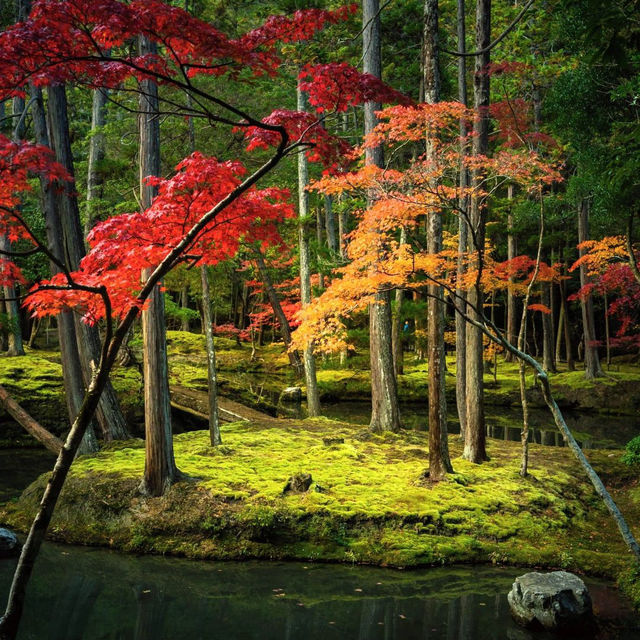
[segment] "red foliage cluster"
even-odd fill
[[[119,215],[98,224],[88,237],[91,250],[81,262],[79,271],[73,274],[75,281],[85,286],[105,286],[110,296],[114,314],[119,317],[132,305],[138,304],[136,298],[141,288],[140,277],[141,270],[157,266],[181,240],[189,229],[205,214],[236,188],[245,172],[244,166],[238,162],[220,162],[214,158],[195,153],[176,166],[177,174],[170,179],[148,178],[147,182],[158,187],[158,194],[150,208],[143,212]],[[215,219],[200,233],[188,249],[184,259],[196,264],[214,264],[235,255],[242,239],[249,234],[254,241],[272,244],[280,241],[274,222],[293,214],[287,190],[272,188],[261,189],[251,188],[219,213]],[[90,323],[102,318],[105,312],[100,296],[83,291],[69,290],[63,275],[59,274],[34,289],[26,304],[35,315],[53,315],[68,307],[80,308]]]

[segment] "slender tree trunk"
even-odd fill
[[[85,254],[85,247],[76,192],[74,184],[66,184],[64,193],[58,198],[65,260],[71,270],[76,270]],[[70,174],[74,176],[74,166],[70,141],[66,91],[63,85],[48,87],[48,111],[50,123],[50,137],[58,162],[65,167]],[[105,440],[124,439],[129,437],[124,417],[120,409],[114,389],[109,380],[104,392],[101,396],[97,416]],[[101,342],[97,327],[86,324],[79,317],[75,317],[75,328],[77,345],[85,386],[89,385],[94,365],[99,359],[101,350]]]
[[[324,275],[321,264],[322,260],[322,256],[321,255],[324,235],[323,224],[324,212],[322,208],[318,207],[316,210],[316,230],[317,250],[316,257],[318,272],[319,287],[321,291],[325,289]]]
[[[301,377],[304,373],[304,367],[298,351],[289,349],[291,342],[291,330],[289,322],[282,308],[278,294],[274,286],[262,253],[257,245],[254,249],[254,253],[263,284],[274,314],[280,326],[280,330],[290,362],[297,376]]]
[[[512,290],[515,280],[514,276],[509,275],[509,286],[507,290],[507,338],[512,344],[516,342],[517,338],[516,327],[516,298]],[[507,214],[507,257],[509,261],[514,259],[517,251],[516,244],[516,237],[513,230],[513,220],[512,203],[514,192],[514,185],[509,184],[507,188],[507,195],[509,202],[509,206]],[[508,351],[505,355],[505,361],[509,362],[513,362],[514,358]]]
[[[543,339],[543,365],[546,371],[552,373],[556,372],[554,348],[553,323],[552,314],[542,313]],[[551,309],[551,283],[546,282],[542,284],[542,302],[547,308]]]
[[[188,289],[187,285],[184,285],[181,290],[181,297],[180,301],[181,307],[185,311],[189,309],[188,302]],[[181,321],[181,330],[185,332],[189,332],[189,318],[185,315]]]
[[[209,425],[210,441],[212,446],[216,446],[222,444],[217,398],[217,373],[213,329],[211,313],[211,298],[210,294],[208,268],[206,265],[201,267],[202,298],[208,369],[208,393],[209,415]]]
[[[395,290],[395,315],[393,316],[392,337],[392,347],[394,362],[394,369],[396,376],[403,374],[404,370],[403,363],[404,359],[403,336],[403,322],[402,307],[405,293],[403,288],[399,288]],[[400,232],[400,245],[406,244],[407,238],[406,227],[402,226]]]
[[[564,306],[561,305],[559,314],[557,331],[556,336],[555,353],[555,357],[556,369],[559,364],[561,360],[561,354],[562,338],[564,330]]]
[[[611,362],[610,332],[609,314],[609,310],[608,297],[606,290],[604,293],[604,315],[605,329],[606,351],[606,360],[607,368],[610,368]]]
[[[463,457],[477,464],[488,459],[486,451],[486,432],[483,389],[483,334],[477,327],[473,325],[467,328],[466,359],[467,372],[466,379],[466,416],[467,420],[465,442]],[[474,101],[475,113],[473,146],[472,151],[474,155],[486,155],[488,151],[488,139],[490,92],[490,79],[489,72],[490,54],[487,48],[490,43],[491,21],[491,0],[476,0],[476,49],[485,52],[475,58],[474,91]],[[486,216],[485,204],[481,202],[478,197],[471,197],[470,217],[475,255],[473,267],[482,269],[485,236]],[[472,319],[479,320],[482,313],[484,296],[479,277],[477,283],[468,291],[469,313]],[[477,170],[472,172],[471,181],[472,187],[478,188],[483,179]]]
[[[166,344],[166,330],[163,293],[158,285],[152,293],[142,314],[144,390],[145,408],[145,463],[144,476],[140,488],[143,493],[153,496],[161,496],[179,476],[175,462],[173,449]],[[149,208],[156,193],[156,188],[143,183],[145,176],[160,176],[160,136],[158,114],[158,89],[154,82],[144,79],[140,84],[141,93],[139,98],[140,160],[140,187],[142,208]],[[155,53],[155,45],[142,35],[139,40],[140,54]],[[144,282],[149,277],[151,270],[147,268],[142,275]]]
[[[565,351],[568,371],[575,371],[575,364],[573,354],[571,330],[571,326],[567,301],[566,282],[563,278],[559,283],[561,311],[564,317],[564,329]],[[566,275],[566,265],[564,262],[564,254],[561,250],[560,260],[563,264],[563,275]]]
[[[298,180],[299,214],[300,221],[299,228],[300,268],[301,296],[302,306],[305,307],[310,304],[311,300],[310,265],[309,246],[306,230],[307,221],[309,214],[309,196],[306,188],[309,182],[308,173],[308,162],[304,153],[299,153],[298,158]],[[320,416],[320,405],[316,374],[316,364],[312,345],[304,348],[304,364],[308,414],[312,416]],[[307,101],[306,94],[298,86],[297,93],[298,111],[307,111]]]
[[[101,165],[104,161],[106,153],[106,144],[103,130],[106,122],[106,106],[109,92],[105,89],[97,89],[93,91],[92,108],[91,135],[89,146],[86,205],[85,238],[100,218],[101,200],[103,196],[104,170]]]
[[[460,308],[462,313],[456,312],[455,317],[456,341],[456,402],[461,438],[464,442],[466,431],[466,335],[467,323],[462,315],[467,312],[466,301],[466,292],[461,285],[465,270],[465,257],[468,247],[468,228],[464,213],[468,211],[469,198],[464,192],[469,184],[469,177],[467,169],[461,161],[459,181],[461,195],[459,199],[458,230],[458,257],[457,262],[456,307]],[[466,17],[464,0],[457,0],[457,51],[464,54],[466,50]],[[465,56],[458,56],[458,101],[467,106],[466,60]],[[467,134],[467,123],[462,119],[460,123],[461,155],[466,155],[467,145],[465,138]]]
[[[596,344],[595,322],[592,296],[581,297],[581,304],[584,340],[584,360],[585,378],[590,379],[604,376],[600,363],[598,348]],[[585,197],[580,203],[578,219],[578,232],[579,244],[589,239],[589,200]],[[590,283],[586,265],[582,264],[579,269],[581,286],[583,287]],[[583,257],[585,250],[579,249],[579,256]]]
[[[447,429],[447,413],[445,389],[446,364],[444,338],[444,319],[443,287],[429,284],[428,312],[429,398],[429,475],[432,482],[441,480],[449,473],[453,471],[449,455]],[[423,62],[425,102],[434,104],[440,101],[440,81],[438,47],[438,25],[439,13],[438,0],[424,0]],[[442,249],[442,211],[429,211],[427,218],[427,251],[431,254],[438,254]],[[435,144],[427,137],[426,143],[427,153],[427,160],[435,160]],[[433,183],[432,188],[438,188]]]
[[[391,339],[392,329],[391,306],[391,291],[379,291],[375,297],[375,302],[369,306],[370,336],[370,349],[372,412],[370,427],[371,431],[398,430],[400,426],[400,418]],[[381,79],[381,57],[380,12],[379,0],[363,0],[363,71]],[[373,130],[378,122],[374,112],[382,108],[380,103],[366,102],[364,106],[364,130],[365,136]],[[365,164],[383,167],[383,148],[379,146],[374,148],[366,148]],[[370,205],[372,194],[368,195]]]
[[[333,206],[333,198],[327,195],[324,199],[325,225],[327,241],[327,245],[331,253],[333,260],[338,253],[338,239],[336,233],[336,224]]]

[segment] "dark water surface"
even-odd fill
[[[617,416],[603,415],[592,412],[563,411],[564,418],[579,444],[584,448],[615,448],[622,447],[634,437],[640,434],[640,415],[630,416]],[[486,406],[487,435],[492,438],[514,441],[520,441],[520,433],[522,421],[522,411],[516,408]],[[561,436],[553,421],[549,411],[540,409],[530,409],[530,441],[545,445],[556,446],[565,446]],[[339,403],[323,405],[322,412],[326,417],[366,425],[370,422],[371,404],[364,402],[343,402]],[[412,403],[402,405],[400,410],[402,423],[407,429],[425,429],[428,423],[428,408],[426,404]],[[455,413],[455,407],[451,407],[448,424],[449,433],[459,434],[459,425]]]
[[[547,640],[554,636],[523,631],[511,621],[506,596],[515,577],[524,571],[516,569],[457,567],[404,572],[372,568],[293,563],[210,563],[158,557],[134,557],[101,550],[46,545],[33,574],[20,640],[180,640],[295,640],[425,640]],[[615,593],[604,584],[589,583],[596,603],[606,615],[629,627],[631,613],[620,604]],[[6,594],[14,561],[0,561],[0,593]],[[639,636],[632,629],[610,629],[605,637],[630,640]]]

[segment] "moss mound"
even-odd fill
[[[132,551],[180,554],[194,558],[230,559],[251,558],[346,561],[405,567],[460,562],[486,562],[560,567],[613,577],[628,567],[628,556],[607,513],[566,450],[532,445],[532,475],[525,480],[518,476],[518,445],[494,440],[489,444],[490,462],[477,466],[460,459],[460,443],[452,437],[450,444],[456,473],[447,481],[432,486],[422,480],[428,454],[426,433],[412,432],[375,436],[352,426],[319,419],[259,426],[240,423],[224,426],[224,445],[212,450],[206,432],[191,432],[175,437],[177,466],[190,478],[173,486],[164,497],[150,499],[139,496],[138,487],[144,464],[143,442],[134,440],[113,445],[97,455],[76,460],[51,527],[52,538],[73,543],[103,545]],[[632,523],[640,523],[640,506],[628,484],[637,485],[637,476],[608,452],[590,452],[595,464],[617,480],[616,497]],[[19,501],[5,505],[0,521],[25,531],[46,484],[46,474],[24,492]],[[314,482],[306,493],[282,493],[288,478],[296,473],[311,473]]]

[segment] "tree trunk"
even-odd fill
[[[185,311],[189,309],[188,302],[188,289],[187,285],[184,285],[181,290],[181,297],[180,299],[181,309],[185,310]],[[185,315],[181,321],[181,330],[185,332],[189,332],[189,320],[185,313]]]
[[[449,457],[447,427],[447,414],[445,388],[446,364],[444,338],[444,319],[443,287],[429,284],[428,313],[429,432],[429,477],[432,482],[441,480],[453,470]],[[439,15],[438,0],[425,0],[424,9],[423,58],[425,102],[434,104],[440,101],[440,81],[438,47],[438,29]],[[431,254],[438,254],[442,249],[443,228],[441,211],[429,211],[427,218],[427,251]],[[436,152],[434,142],[427,137],[426,144],[426,157],[428,161],[434,161]],[[432,183],[431,188],[437,190],[437,185]]]
[[[395,315],[393,316],[392,335],[392,347],[394,363],[394,369],[396,376],[403,374],[404,349],[403,346],[403,324],[402,307],[405,293],[403,288],[399,288],[395,290]],[[399,241],[400,245],[406,244],[407,238],[406,227],[402,226],[400,232],[400,237]]]
[[[89,148],[87,179],[86,214],[84,233],[86,238],[96,222],[100,220],[101,200],[103,196],[104,171],[101,166],[104,161],[106,153],[106,144],[103,130],[106,122],[106,106],[109,92],[105,89],[97,89],[93,91],[92,108],[91,135]]]
[[[554,346],[553,323],[552,314],[542,313],[543,339],[543,366],[547,372],[556,373]],[[547,308],[551,309],[551,283],[546,282],[542,284],[542,302]]]
[[[61,356],[64,390],[70,424],[73,424],[80,409],[84,392],[82,369],[80,363],[73,316],[69,310],[59,314],[56,319],[59,345]],[[55,188],[44,176],[40,178],[42,206],[45,222],[48,248],[61,262],[65,261],[64,241]],[[38,144],[50,147],[50,142],[41,89],[30,85],[35,138]],[[97,451],[93,421],[84,432],[79,452],[83,454]],[[51,274],[60,272],[56,264],[50,263]]]
[[[280,326],[281,335],[291,364],[297,376],[301,377],[304,373],[304,367],[298,351],[289,349],[291,342],[291,330],[289,322],[282,308],[279,297],[273,283],[260,248],[257,245],[254,250],[256,261],[266,293],[275,316]]]
[[[516,298],[512,290],[515,279],[511,274],[509,277],[509,286],[507,290],[507,320],[506,324],[507,332],[507,339],[513,344],[517,341],[516,324]],[[513,260],[516,256],[517,249],[516,246],[516,237],[513,231],[513,220],[512,203],[514,192],[514,186],[510,183],[507,188],[507,195],[509,202],[509,206],[507,214],[507,256],[508,260]],[[505,355],[505,361],[509,362],[513,362],[514,358],[508,351]]]
[[[145,463],[144,476],[140,488],[143,493],[153,496],[161,496],[179,476],[175,462],[173,449],[166,344],[166,330],[163,293],[157,285],[149,297],[147,305],[142,314],[144,390],[145,408]],[[154,82],[144,79],[140,84],[141,93],[139,98],[140,162],[140,187],[142,208],[149,208],[156,193],[156,188],[143,183],[145,176],[160,176],[160,136],[158,114],[158,89]],[[139,39],[140,54],[155,53],[156,46],[142,35]],[[147,269],[142,273],[143,282],[149,277],[151,270]]]
[[[468,460],[477,463],[487,460],[483,387],[483,334],[476,326],[467,327],[466,359],[467,372],[466,379],[466,415],[467,419],[465,443],[463,457]],[[491,19],[491,0],[476,0],[476,50],[486,51],[475,58],[474,91],[474,101],[475,113],[473,145],[472,151],[474,155],[486,155],[488,151],[489,106],[490,102],[490,77],[489,72],[490,54],[487,48],[490,43]],[[485,205],[476,197],[471,198],[470,219],[473,235],[475,258],[472,262],[472,268],[482,269],[485,236],[486,216]],[[468,291],[469,315],[474,320],[479,321],[482,313],[484,296],[479,277],[477,283]],[[476,169],[471,176],[471,184],[476,189],[483,179]]]
[[[456,312],[455,317],[456,341],[456,402],[461,438],[464,442],[466,431],[466,335],[467,323],[462,315],[467,312],[466,301],[466,292],[460,283],[464,275],[465,267],[464,257],[468,247],[468,230],[466,218],[461,212],[468,212],[468,196],[461,194],[459,199],[458,230],[458,248],[456,296],[456,307],[461,309],[462,313]],[[465,0],[457,0],[457,51],[465,54],[466,46]],[[458,101],[467,106],[466,57],[458,56]],[[462,193],[468,186],[469,177],[467,168],[461,162],[460,169],[459,184]],[[467,146],[464,139],[467,134],[467,123],[462,119],[460,123],[461,155],[465,155]]]
[[[333,201],[332,197],[327,195],[324,199],[325,220],[325,224],[327,241],[327,245],[331,253],[333,260],[338,252],[338,240],[336,234],[336,226],[335,217],[333,209]]]
[[[211,299],[209,285],[208,266],[201,266],[201,272],[202,294],[203,312],[207,354],[208,372],[208,393],[210,442],[212,446],[216,446],[222,443],[220,431],[220,425],[217,398],[217,373],[214,340],[211,312]]]
[[[306,231],[307,220],[309,216],[309,195],[306,189],[309,182],[308,171],[308,162],[305,153],[298,153],[298,170],[299,226],[300,273],[302,307],[310,305],[311,299],[309,244]],[[310,416],[320,416],[320,405],[316,374],[316,364],[312,344],[304,348],[304,363],[307,403],[308,412]],[[307,98],[305,93],[297,86],[297,105],[299,111],[307,111]]]
[[[392,329],[391,308],[391,295],[389,291],[381,291],[376,294],[375,301],[369,308],[370,334],[370,350],[372,413],[370,427],[372,431],[390,430],[395,431],[400,428],[399,406],[391,340]],[[381,57],[380,12],[379,0],[363,0],[363,71],[381,79]],[[366,102],[364,106],[364,130],[365,136],[373,131],[377,123],[376,111],[381,109],[381,103]],[[365,164],[383,167],[383,148],[379,146],[374,148],[367,148],[365,154]],[[372,197],[370,193],[368,199],[370,205]]]
[[[67,266],[72,270],[77,269],[86,252],[80,219],[80,215],[75,185],[66,183],[64,193],[59,196],[59,217],[62,229],[62,235],[64,246],[64,255]],[[69,132],[66,91],[63,85],[48,87],[48,112],[50,124],[50,139],[58,161],[73,177],[74,167]],[[129,438],[125,420],[119,406],[115,392],[109,380],[100,400],[97,416],[105,441]],[[92,375],[93,365],[100,359],[101,342],[97,327],[86,324],[78,317],[74,316],[77,345],[85,387],[89,384]]]
[[[585,378],[590,379],[604,376],[600,363],[598,349],[596,345],[595,322],[592,295],[581,297],[581,305],[584,343],[584,360]],[[578,213],[578,238],[580,243],[589,239],[589,200],[585,197],[581,201]],[[590,283],[586,265],[582,264],[579,269],[581,288]],[[579,249],[579,257],[583,257],[585,250]]]
[[[9,394],[4,387],[0,386],[0,404],[14,419],[19,424],[31,435],[50,451],[58,456],[60,452],[63,442],[58,438],[45,429],[22,408]]]
[[[569,311],[567,302],[566,281],[562,278],[559,283],[561,311],[563,313],[564,321],[564,329],[565,351],[568,371],[575,371],[575,364],[573,356],[571,326],[569,315]],[[566,265],[564,261],[564,253],[561,249],[560,260],[563,264],[563,275],[566,275]]]

